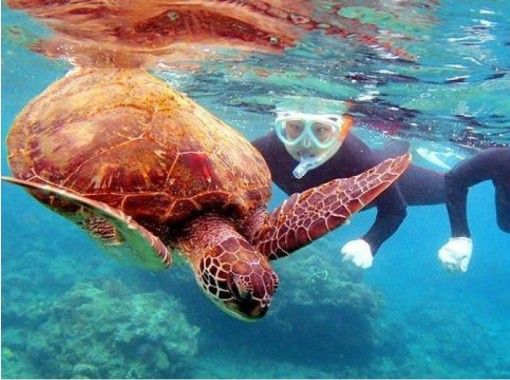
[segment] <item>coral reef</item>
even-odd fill
[[[180,266],[159,275],[117,264],[104,255],[78,227],[73,232],[65,220],[43,210],[33,217],[37,210],[26,209],[3,226],[4,236],[17,236],[2,242],[2,377],[8,378],[77,377],[206,377],[325,378],[480,377],[509,378],[510,361],[505,354],[509,336],[506,320],[498,326],[482,318],[475,306],[483,302],[470,299],[463,304],[438,293],[436,288],[421,292],[422,299],[416,300],[402,288],[403,298],[408,304],[384,308],[381,294],[363,282],[363,271],[341,264],[336,253],[337,247],[333,239],[323,239],[289,258],[274,261],[282,282],[267,318],[256,324],[247,324],[224,315],[205,299],[196,285],[188,267]],[[60,226],[68,232],[60,235]]]
[[[361,271],[352,267],[330,262],[331,258],[323,254],[331,249],[321,243],[304,249],[299,258],[286,261],[280,265],[280,275],[283,283],[280,296],[276,300],[272,317],[276,322],[274,326],[287,335],[294,337],[295,343],[294,349],[290,349],[291,355],[301,357],[303,362],[330,361],[354,364],[360,361],[367,361],[369,353],[377,343],[378,337],[374,324],[383,307],[382,295],[361,282],[362,276]]]
[[[47,307],[33,314],[40,325],[27,337],[13,336],[15,329],[9,329],[10,333],[4,338],[3,355],[3,367],[9,370],[10,360],[4,357],[7,352],[13,364],[16,357],[29,364],[29,368],[34,368],[36,377],[75,378],[148,378],[186,377],[189,373],[194,355],[197,353],[199,328],[190,324],[183,313],[183,307],[175,298],[159,291],[150,293],[134,293],[119,281],[107,280],[99,286],[88,283],[79,283]],[[16,376],[29,376],[25,371]]]
[[[227,350],[235,346],[235,352],[224,354],[230,357],[235,354],[248,357],[257,362],[273,361],[274,365],[268,365],[265,370],[258,371],[260,377],[325,377],[329,373],[333,377],[348,377],[352,372],[346,368],[359,366],[370,360],[372,351],[376,351],[381,341],[377,327],[377,318],[383,307],[382,295],[361,282],[362,278],[361,271],[341,265],[339,261],[335,262],[328,252],[332,252],[331,245],[322,240],[318,243],[307,247],[290,258],[274,261],[275,265],[282,281],[266,319],[254,325],[242,324],[235,320],[226,319],[220,322],[207,309],[201,308],[200,313],[194,308],[189,309],[189,318],[200,324],[203,333],[202,350],[207,351],[214,349],[219,340]],[[296,366],[295,372],[286,373],[281,363],[287,363],[286,369]]]
[[[403,316],[404,325],[408,326],[405,330],[405,341],[409,349],[408,369],[407,374],[413,376],[451,377],[452,372],[458,377],[488,377],[498,377],[497,373],[492,371],[499,367],[490,362],[498,358],[494,354],[494,341],[489,334],[487,327],[477,322],[473,315],[473,311],[468,311],[453,305],[432,305],[428,304],[415,308]],[[421,323],[412,323],[419,320]],[[508,370],[506,376],[510,374]],[[411,368],[410,363],[414,364]]]
[[[276,360],[272,358],[258,358],[255,360],[246,360],[250,355],[249,350],[242,349],[231,353],[227,356],[222,352],[204,357],[195,372],[196,378],[209,378],[226,379],[234,377],[241,379],[266,378],[268,379],[289,378],[320,378],[325,379],[334,377],[332,374],[313,367],[308,367],[299,363],[288,361]]]
[[[274,261],[283,282],[268,316],[258,324],[247,324],[225,316],[206,300],[195,286],[189,268],[182,266],[158,275],[116,264],[88,244],[86,235],[76,230],[74,250],[65,245],[70,236],[51,236],[45,226],[36,225],[39,235],[30,228],[19,229],[23,239],[4,241],[2,305],[2,374],[4,378],[71,377],[212,377],[323,378],[480,377],[509,378],[510,361],[504,355],[508,334],[503,323],[499,329],[481,321],[476,311],[451,302],[441,303],[435,292],[408,309],[404,305],[384,311],[382,295],[363,282],[363,271],[341,264],[334,254],[334,241],[322,240],[287,259]],[[104,279],[122,278],[122,282]]]

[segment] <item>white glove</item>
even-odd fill
[[[448,242],[441,247],[438,252],[438,258],[444,268],[450,271],[459,271],[466,272],[468,268],[472,254],[473,245],[471,239],[467,237],[457,237],[448,239]]]
[[[341,251],[342,258],[342,262],[347,261],[352,263],[357,266],[361,268],[366,269],[372,266],[373,261],[373,257],[370,246],[367,242],[362,239],[358,239],[347,242],[342,248]]]

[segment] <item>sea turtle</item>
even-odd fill
[[[232,314],[248,320],[262,317],[266,313],[279,280],[268,261],[285,256],[340,225],[390,185],[407,167],[410,157],[406,155],[391,159],[356,177],[336,180],[292,196],[270,214],[266,210],[271,190],[271,178],[263,157],[242,135],[185,96],[144,70],[132,69],[76,69],[52,85],[28,104],[16,119],[7,139],[10,164],[14,177],[3,179],[26,187],[37,199],[87,230],[114,256],[152,269],[167,268],[176,257],[189,263],[199,285],[214,302]]]

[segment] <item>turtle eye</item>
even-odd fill
[[[252,290],[250,287],[243,283],[242,279],[234,275],[229,278],[229,288],[232,293],[232,294],[236,299],[245,300],[251,298]]]
[[[329,118],[328,116],[328,119],[335,122],[338,121],[338,117],[334,116],[330,116]]]

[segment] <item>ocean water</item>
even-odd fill
[[[448,239],[450,232],[445,205],[409,207],[406,221],[378,252],[372,268],[362,271],[341,263],[339,249],[344,243],[365,234],[375,219],[374,209],[357,214],[348,226],[344,226],[287,258],[273,262],[281,283],[268,314],[260,321],[248,324],[224,314],[201,293],[189,268],[182,265],[157,274],[114,262],[83,231],[43,206],[21,189],[2,183],[2,316],[1,368],[3,378],[362,378],[373,377],[396,378],[510,378],[510,300],[510,236],[497,229],[492,183],[477,184],[469,193],[468,214],[475,247],[468,273],[452,274],[442,269],[436,257],[438,248]],[[189,70],[172,70],[160,65],[152,72],[185,93],[251,140],[270,131],[278,104],[286,95],[354,101],[357,122],[353,132],[376,148],[396,138],[410,141],[415,163],[441,171],[489,146],[510,144],[510,2],[502,0],[380,2],[376,1],[346,2],[338,17],[360,23],[352,35],[377,25],[378,34],[407,52],[412,59],[399,59],[386,50],[367,46],[355,38],[337,38],[317,32],[308,33],[296,46],[279,55],[254,53],[240,59],[211,61]],[[68,61],[49,59],[26,48],[33,38],[49,35],[50,30],[21,11],[13,11],[2,2],[2,175],[9,174],[5,138],[16,116],[28,102],[70,69]],[[278,206],[287,196],[274,185],[270,208]]]

